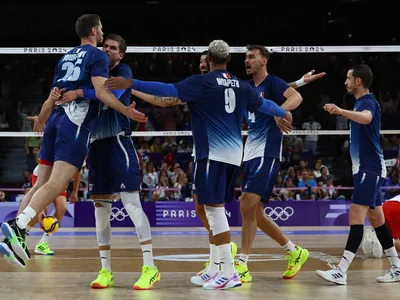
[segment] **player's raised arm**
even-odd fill
[[[123,114],[129,118],[136,121],[141,122],[147,122],[147,117],[142,113],[129,106],[130,107],[126,106],[117,99],[104,85],[109,75],[109,58],[107,54],[99,50],[93,57],[92,67],[90,72],[91,80],[95,90],[95,96],[101,101],[109,107]]]
[[[298,80],[294,82],[289,83],[289,86],[295,89],[296,89],[309,83],[319,79],[325,76],[326,74],[326,72],[322,72],[317,74],[313,74],[315,73],[315,70],[311,70],[311,71],[305,74]]]
[[[366,106],[364,110],[360,111],[356,111],[346,110],[339,107],[334,104],[330,103],[326,104],[325,104],[323,108],[331,114],[335,114],[344,116],[344,117],[360,124],[366,125],[371,123],[375,109],[374,107],[370,107]]]
[[[111,90],[132,88],[134,90],[148,94],[156,95],[160,96],[177,97],[177,90],[173,83],[165,83],[153,81],[143,81],[135,79],[128,79],[121,77],[113,77],[108,79],[107,79],[104,85],[107,89]]]
[[[131,93],[132,94],[137,97],[151,104],[161,107],[166,107],[184,104],[179,97],[165,97],[152,95],[137,91],[138,90],[132,90]]]
[[[92,83],[95,89],[97,98],[108,106],[117,111],[123,114],[129,118],[136,121],[141,122],[147,122],[147,117],[142,113],[138,111],[130,106],[126,106],[122,103],[108,90],[104,87],[104,83],[106,80],[106,78],[97,76],[98,77],[92,77]]]
[[[45,124],[49,117],[55,105],[55,103],[59,98],[60,97],[63,90],[61,90],[57,87],[54,87],[46,101],[43,103],[39,116],[28,116],[28,120],[30,120],[34,122],[33,129],[34,132],[43,132],[45,125]]]
[[[81,97],[93,100],[100,100],[96,97],[96,93],[95,89],[79,89],[75,90],[71,90],[65,93],[63,93],[59,100],[56,101],[56,105],[61,105],[65,103],[71,102],[75,100],[80,97]],[[126,90],[113,90],[112,93],[118,100]]]
[[[290,87],[284,92],[283,96],[287,99],[286,100],[281,106],[283,108],[290,111],[295,109],[302,103],[303,99],[300,93],[295,90],[294,88]]]

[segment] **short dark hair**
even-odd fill
[[[353,70],[353,72],[352,74],[354,78],[360,78],[364,88],[369,89],[372,84],[373,80],[373,73],[371,69],[368,65],[364,64],[359,64],[350,68],[349,70]]]
[[[89,36],[92,29],[92,28],[96,27],[100,25],[100,18],[98,15],[94,14],[84,14],[78,18],[75,25],[75,29],[77,34],[80,38],[88,37]]]
[[[116,34],[108,34],[105,40],[111,40],[115,41],[119,43],[119,52],[122,53],[126,53],[127,48],[127,44],[125,40],[120,35]]]
[[[259,50],[261,56],[265,57],[267,59],[271,58],[270,57],[270,53],[267,48],[261,45],[256,44],[252,45],[246,45],[247,51]]]
[[[208,50],[206,50],[202,52],[201,56],[206,55],[208,55]]]

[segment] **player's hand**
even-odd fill
[[[78,96],[77,90],[70,90],[62,95],[60,99],[54,104],[58,105],[62,105],[62,104],[74,101]]]
[[[293,117],[290,111],[286,111],[286,115],[284,116],[284,120],[285,119],[290,122],[291,125],[293,122]]]
[[[66,90],[64,87],[61,91],[58,87],[54,87],[51,91],[50,93],[50,97],[53,102],[54,102],[58,101],[61,97],[63,92],[67,91]]]
[[[128,107],[127,107],[125,115],[131,119],[135,121],[144,123],[147,122],[147,118],[148,119],[145,114],[135,109],[136,104],[135,102],[131,102],[133,103]]]
[[[103,86],[110,90],[118,90],[127,89],[132,87],[133,80],[124,78],[124,77],[119,76],[117,77],[112,77],[106,80]]]
[[[76,190],[73,190],[69,198],[70,203],[73,204],[77,202],[79,200],[78,195],[78,190],[74,191]]]
[[[40,226],[41,229],[43,229],[43,225],[42,224],[43,220],[46,216],[46,213],[43,211],[39,213],[38,216],[38,222]]]
[[[309,83],[319,79],[325,76],[326,74],[326,72],[322,72],[317,74],[313,74],[315,73],[315,70],[311,70],[311,71],[303,75],[303,78],[305,83]]]
[[[43,132],[45,127],[45,123],[40,120],[39,116],[28,116],[27,119],[34,122],[33,127],[33,131],[36,132]]]
[[[325,110],[331,114],[341,115],[343,110],[334,104],[328,103],[329,104],[325,104],[323,108],[325,109],[323,110]]]
[[[291,121],[288,120],[285,115],[285,117],[281,118],[277,117],[275,117],[275,120],[276,124],[281,131],[282,132],[288,133],[292,130],[292,126]],[[290,115],[291,117],[291,114]]]

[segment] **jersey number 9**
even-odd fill
[[[231,88],[227,88],[224,90],[225,102],[225,109],[227,113],[232,113],[235,111],[236,103],[236,98],[235,91]]]

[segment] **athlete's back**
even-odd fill
[[[188,102],[188,106],[191,114],[191,122],[193,134],[195,141],[195,156],[197,161],[206,158],[235,165],[240,166],[242,158],[243,146],[241,131],[241,126],[244,114],[246,110],[254,112],[261,106],[263,99],[258,95],[254,91],[247,82],[239,79],[234,75],[227,71],[218,69],[204,75],[194,75],[176,84],[179,96],[184,102]]]

